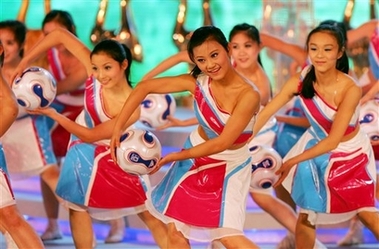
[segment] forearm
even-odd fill
[[[172,161],[186,160],[186,159],[199,158],[216,154],[221,152],[224,151],[230,147],[230,145],[224,144],[218,142],[219,139],[215,138],[216,139],[212,139],[188,149],[184,149],[176,153],[174,153],[174,159],[173,157]]]
[[[307,128],[308,127],[311,125],[306,117],[298,117],[286,115],[276,115],[276,118],[278,122],[282,122],[290,125]]]
[[[261,38],[263,46],[267,47],[284,54],[292,58],[296,61],[298,65],[302,65],[306,62],[307,55],[306,51],[301,47],[296,44],[289,43],[284,41],[278,37],[273,36],[268,34],[263,34],[262,32],[261,37]]]
[[[181,126],[188,126],[197,125],[198,123],[198,121],[196,117],[188,119],[182,121],[180,125]]]
[[[32,62],[36,60],[49,50],[52,47],[56,46],[61,43],[61,39],[59,39],[57,35],[51,34],[50,34],[36,44],[28,50],[28,52],[24,55],[22,60],[27,64],[31,64]]]
[[[314,158],[329,152],[333,150],[338,146],[336,144],[330,143],[325,139],[324,139],[309,149],[303,151],[296,156],[289,159],[293,164],[297,164],[304,161]]]
[[[78,124],[67,117],[57,112],[54,112],[54,113],[47,115],[54,120],[66,130],[70,133],[76,136],[84,142],[91,143],[89,142],[94,142],[90,135],[90,129],[81,125]]]
[[[168,58],[163,61],[150,71],[143,77],[143,80],[151,79],[152,78],[179,64],[179,63],[186,62],[191,62],[187,54],[187,51],[182,51]]]
[[[82,49],[86,51],[84,52],[89,55],[88,48],[86,48],[84,44],[80,42],[80,40],[68,31],[62,28],[58,28],[50,33],[41,40],[40,42],[33,46],[31,50],[23,57],[23,61],[28,64],[29,64],[38,58],[44,53],[48,51],[51,48],[61,44],[67,49],[74,55],[76,56],[83,53]],[[90,58],[87,59],[90,60]]]

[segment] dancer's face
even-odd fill
[[[222,79],[231,65],[230,63],[230,59],[227,52],[222,45],[217,42],[213,40],[207,40],[202,44],[198,46],[193,49],[194,55],[194,60],[199,69],[213,79],[216,80]]]
[[[309,40],[308,47],[308,54],[311,61],[317,71],[322,72],[327,71],[332,68],[335,68],[337,60],[343,55],[339,48],[337,41],[334,36],[326,32],[317,32],[312,35]]]
[[[7,29],[1,29],[0,32],[0,40],[3,46],[4,51],[5,55],[4,60],[4,64],[6,64],[16,62],[20,60],[21,59],[20,54],[20,50],[22,49],[21,44],[20,44],[16,41],[14,33],[11,30]]]
[[[124,85],[124,79],[125,75],[124,73],[127,66],[127,62],[126,60],[121,64],[105,53],[101,52],[102,53],[94,54],[92,56],[92,64],[93,74],[103,87],[107,88],[111,88],[123,82]]]
[[[229,47],[230,47],[230,53],[236,64],[237,69],[238,68],[247,69],[251,67],[257,63],[259,53],[261,48],[260,47],[258,43],[247,36],[244,32],[240,32],[233,36],[233,38],[231,39]]]

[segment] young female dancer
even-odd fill
[[[375,90],[375,85],[378,85],[379,75],[379,20],[372,20],[363,24],[357,28],[349,31],[350,36],[349,37],[353,42],[360,39],[364,38],[368,38],[370,40],[368,53],[369,65],[369,69],[367,73],[369,77],[367,77],[369,82],[363,84],[362,89],[364,90],[365,96],[362,97],[361,103],[365,101],[371,94],[373,97],[374,90],[369,90],[370,88]],[[353,245],[360,244],[364,242],[363,230],[363,225],[358,220],[356,216],[350,223],[349,230],[345,236],[338,242],[338,245],[348,246]],[[374,156],[377,161],[376,190],[376,198],[379,202],[379,144],[375,142],[372,142],[372,146],[374,151]],[[362,84],[362,81],[358,82]]]
[[[282,175],[276,185],[282,184],[290,192],[296,204],[301,208],[296,229],[296,248],[313,248],[315,241],[315,225],[320,224],[327,224],[338,223],[350,219],[356,215],[375,235],[379,240],[379,214],[375,207],[375,164],[370,143],[366,135],[360,130],[358,121],[359,113],[358,107],[361,96],[361,91],[352,78],[341,71],[349,67],[345,50],[345,40],[340,29],[331,25],[320,25],[309,33],[306,44],[309,58],[312,64],[303,69],[300,75],[293,76],[284,86],[280,92],[260,113],[254,130],[259,131],[271,116],[295,96],[299,94],[306,115],[310,122],[311,126],[290,151],[284,159],[284,163],[277,173]]]
[[[229,35],[229,53],[233,60],[233,64],[237,72],[253,82],[259,90],[261,97],[261,103],[263,106],[267,104],[271,98],[271,89],[269,79],[264,71],[260,60],[259,53],[262,47],[259,32],[253,25],[243,23],[234,26]],[[293,210],[282,201],[272,196],[271,189],[264,190],[250,189],[250,195],[257,204],[261,208],[272,216],[290,232],[295,234],[296,216]],[[269,126],[254,138],[248,145],[251,147],[256,144],[265,144],[272,147],[275,140],[276,126]],[[172,62],[177,62],[186,60],[183,55],[178,56],[174,55],[171,59],[167,59],[147,74],[146,78],[153,77],[158,74],[172,66]],[[163,129],[174,126],[184,126],[198,124],[197,118],[185,120],[180,120],[173,117],[169,117],[169,122],[158,129]],[[323,248],[322,243],[318,242],[317,248]],[[214,242],[213,248],[217,247]]]
[[[87,77],[85,68],[78,58],[73,55],[66,49],[62,45],[48,50],[47,57],[49,65],[49,69],[57,81],[57,97],[51,106],[59,112],[73,121],[83,109],[84,83]],[[48,225],[45,231],[40,237],[44,240],[51,240],[58,239],[62,237],[57,221],[59,212],[59,206],[54,194],[42,180],[41,187],[46,213],[47,211]],[[51,10],[45,17],[42,23],[42,28],[44,35],[48,34],[57,28],[65,28],[76,36],[76,27],[73,18],[69,12],[62,10]],[[66,155],[70,134],[61,126],[53,120],[49,119],[51,127],[52,140],[55,155],[59,162]],[[105,242],[110,243],[121,242],[124,236],[125,226],[124,218],[114,220],[110,220],[111,228]]]
[[[157,170],[165,164],[175,162],[159,184],[155,187],[147,201],[148,208],[155,216],[168,224],[168,248],[190,248],[190,239],[206,242],[210,242],[217,239],[227,248],[258,248],[255,244],[246,238],[243,233],[247,197],[250,179],[250,154],[247,145],[247,141],[251,135],[251,129],[260,105],[260,97],[258,92],[250,82],[234,70],[228,54],[228,42],[220,29],[212,26],[204,26],[194,31],[188,44],[188,55],[196,65],[191,73],[173,77],[165,77],[143,81],[137,85],[125,103],[116,122],[111,142],[112,155],[115,161],[114,148],[118,146],[123,124],[132,116],[132,109],[138,107],[148,93],[166,93],[188,91],[194,95],[194,107],[200,126],[192,132],[181,151],[168,154],[159,161]]]
[[[22,109],[20,109],[18,119],[12,125],[6,134],[2,137],[3,146],[10,176],[15,179],[29,177],[35,175],[40,175],[44,182],[46,182],[51,191],[55,191],[57,181],[59,174],[59,170],[56,164],[56,160],[53,152],[49,130],[46,117],[29,115]],[[13,82],[11,76],[22,59],[23,51],[23,46],[25,41],[26,27],[22,22],[15,20],[8,20],[0,22],[0,40],[3,42],[5,51],[8,55],[6,56],[2,70],[4,76],[9,85]]]
[[[111,161],[108,141],[111,136],[116,117],[132,90],[129,76],[132,59],[130,50],[116,41],[112,40],[105,40],[96,45],[92,52],[72,34],[65,29],[58,28],[50,33],[24,57],[19,66],[15,71],[14,77],[19,76],[23,68],[40,54],[55,46],[61,44],[79,59],[85,67],[89,77],[86,82],[85,101],[85,108],[74,122],[52,108],[38,109],[32,113],[46,115],[53,119],[61,125],[72,134],[68,151],[62,167],[56,192],[58,196],[65,200],[69,209],[71,230],[76,248],[92,248],[93,236],[91,217],[98,219],[109,220],[131,214],[137,214],[145,223],[152,233],[158,245],[162,248],[166,247],[166,228],[165,224],[153,217],[146,209],[144,203],[146,199],[145,191],[150,187],[148,177],[142,177],[126,173]],[[123,124],[123,129],[130,128],[139,117],[140,108],[134,108],[132,118]]]
[[[17,208],[15,199],[11,188],[7,170],[6,163],[1,143],[0,144],[0,191],[1,195],[0,202],[0,231],[4,234],[7,244],[7,248],[21,248],[19,249],[28,248],[44,248],[42,243],[37,234],[34,230],[27,222],[19,212]],[[3,76],[3,71],[0,69],[0,114],[1,118],[0,127],[0,138],[2,137],[16,119],[18,112],[18,105],[12,92],[8,84]],[[2,45],[2,39],[0,39],[0,67],[2,67],[4,59],[4,49]]]
[[[72,54],[62,46],[49,49],[46,54],[48,62],[48,69],[57,81],[57,96],[51,106],[58,111],[73,121],[83,109],[84,83],[87,77],[85,68],[81,62]],[[59,239],[63,237],[60,230],[58,222],[59,208],[59,204],[53,190],[49,189],[45,182],[41,179],[40,184],[46,213],[48,220],[47,226],[41,237],[43,241]],[[76,36],[76,28],[72,16],[67,11],[59,10],[51,10],[44,18],[42,24],[42,30],[45,36],[57,28],[65,28]],[[48,118],[48,123],[51,130],[51,138],[54,152],[59,164],[66,154],[70,134],[61,126],[53,120]]]

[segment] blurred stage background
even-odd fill
[[[227,37],[234,24],[245,22],[255,25],[258,29],[272,32],[286,39],[283,35],[273,29],[269,30],[267,26],[279,25],[282,30],[293,29],[292,40],[302,45],[308,30],[316,25],[321,21],[328,19],[343,21],[344,13],[348,0],[319,0],[315,1],[305,0],[211,0],[209,9],[214,25],[222,29]],[[128,21],[135,29],[135,33],[142,47],[143,62],[135,62],[132,71],[132,82],[138,82],[144,74],[164,59],[179,51],[173,41],[173,33],[180,3],[186,2],[187,6],[183,25],[185,30],[192,31],[203,24],[203,0],[129,0],[127,8]],[[96,19],[101,0],[50,0],[51,9],[60,9],[68,11],[72,14],[76,25],[79,38],[90,47],[93,47],[90,39],[91,31],[95,25]],[[353,2],[354,6],[350,21],[352,28],[356,27],[370,19],[370,1],[374,4],[377,11],[379,4],[377,0],[357,0],[348,2]],[[25,21],[29,29],[40,29],[44,15],[44,0],[30,0]],[[108,3],[104,22],[104,29],[118,31],[121,26],[121,14],[120,1],[116,0],[103,1]],[[27,0],[0,0],[0,20],[15,19],[19,12],[21,4]],[[265,50],[261,54],[264,66],[274,86],[276,82],[275,73],[278,68],[267,54]],[[188,68],[186,64],[182,63],[161,75],[173,75],[186,72]],[[264,15],[264,10],[267,5],[272,5],[272,12]],[[305,29],[300,26],[306,25]],[[290,8],[285,8],[286,4]]]

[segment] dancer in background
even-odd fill
[[[85,68],[79,60],[66,49],[62,46],[58,46],[49,50],[46,54],[48,62],[48,69],[57,81],[57,96],[51,106],[70,119],[74,121],[83,108],[84,84],[87,77]],[[59,205],[54,192],[49,188],[43,179],[40,180],[42,197],[48,221],[47,226],[41,237],[43,241],[62,239],[62,234],[58,225]],[[42,32],[46,35],[58,28],[65,28],[76,36],[76,28],[72,17],[67,11],[59,10],[51,10],[44,18],[42,24]],[[59,166],[66,155],[70,134],[61,126],[52,119],[47,118],[51,133],[51,137],[53,145],[54,153],[58,161]]]
[[[307,40],[307,47],[308,55],[312,64],[303,69],[300,75],[293,76],[284,86],[280,92],[261,112],[254,128],[256,132],[260,130],[270,117],[295,96],[300,95],[304,110],[310,122],[311,126],[285,157],[283,165],[277,172],[281,176],[276,186],[283,182],[283,186],[290,192],[296,204],[301,208],[296,229],[296,248],[310,248],[314,246],[315,240],[315,226],[319,224],[330,224],[342,222],[357,215],[364,224],[374,233],[375,237],[379,240],[379,214],[375,206],[375,164],[371,146],[365,133],[360,130],[358,121],[359,115],[359,101],[361,97],[361,91],[353,79],[343,72],[348,66],[348,60],[345,51],[345,41],[341,30],[331,25],[320,25],[309,33]],[[356,187],[351,189],[352,183]],[[339,171],[345,172],[339,175]]]
[[[379,24],[378,20],[371,20],[361,25],[355,29],[349,30],[347,34],[349,43],[353,43],[363,38],[366,38],[370,40],[368,52],[369,66],[367,73],[366,73],[368,77],[362,77],[357,81],[362,88],[363,96],[361,103],[365,101],[375,90],[368,90],[371,89],[375,89],[375,85],[379,79],[379,58],[378,60],[379,52]],[[343,238],[337,242],[338,245],[343,246],[350,246],[359,244],[364,243],[363,224],[358,220],[357,216],[350,221],[349,230]],[[379,163],[377,163],[376,188],[376,198],[379,202]],[[374,152],[375,160],[379,161],[379,145],[374,142],[372,145]]]
[[[25,111],[24,109],[20,109],[18,117],[7,132],[2,138],[3,147],[8,166],[8,170],[12,179],[20,179],[38,175],[47,183],[48,187],[51,191],[55,191],[55,189],[59,174],[59,170],[56,164],[56,160],[53,152],[49,130],[46,117],[29,115]],[[0,39],[4,45],[4,49],[7,54],[3,65],[2,72],[9,85],[13,82],[11,76],[23,57],[23,46],[25,41],[26,27],[22,22],[15,20],[5,20],[0,23]]]
[[[372,86],[375,81],[374,73],[379,71],[379,67],[372,66],[379,64],[374,58],[379,58],[373,55],[379,53],[374,51],[379,45],[373,43],[378,40],[375,31],[379,25],[378,20],[371,20],[366,22],[354,29],[346,30],[344,23],[331,20],[325,20],[319,24],[326,24],[335,25],[343,31],[348,46],[364,38],[369,38],[371,41],[369,51],[369,55],[370,67],[367,73],[368,77],[362,77],[357,79],[359,84],[362,88],[364,94]],[[287,153],[298,140],[306,128],[301,128],[310,126],[303,118],[299,119],[295,116],[304,117],[304,114],[297,96],[290,108],[286,108],[285,114],[292,114],[283,116],[276,114],[277,121],[283,122],[277,137],[275,149],[284,157]],[[263,33],[262,40],[263,45],[287,55],[294,59],[297,65],[305,65],[309,64],[306,51],[296,44],[288,43],[277,37]],[[350,224],[348,234],[336,243],[339,245],[347,246],[360,244],[364,242],[363,225],[357,218],[353,218]],[[293,201],[286,198],[279,189],[276,193],[279,197],[295,208]],[[379,146],[373,144],[375,155],[377,161],[379,157]],[[377,175],[377,198],[379,201],[379,178]],[[292,234],[288,234],[288,242],[293,241]],[[349,74],[354,75],[350,69]]]
[[[53,108],[37,109],[31,113],[46,115],[53,119],[61,125],[72,134],[67,154],[63,164],[56,192],[65,202],[69,210],[71,231],[76,248],[92,248],[94,244],[93,231],[91,217],[102,220],[109,220],[133,214],[137,214],[152,232],[153,236],[160,248],[166,248],[167,227],[162,222],[152,216],[146,209],[145,204],[146,196],[145,191],[149,189],[149,180],[147,176],[132,175],[124,171],[111,160],[108,141],[111,136],[116,117],[132,90],[129,78],[132,59],[130,50],[115,40],[105,40],[97,44],[92,52],[79,40],[71,33],[65,29],[58,28],[49,34],[25,56],[12,77],[17,77],[27,65],[40,55],[52,47],[61,44],[79,59],[85,66],[88,78],[86,82],[85,101],[85,108],[74,122],[58,112]],[[139,119],[140,108],[134,108],[132,118],[123,124],[123,129],[132,128],[134,123]]]
[[[22,249],[31,248],[45,248],[37,234],[20,213],[17,208],[15,199],[11,187],[7,171],[6,163],[1,143],[0,141],[0,191],[1,195],[0,202],[0,231],[4,234],[7,245],[7,248],[18,248]],[[18,105],[12,92],[8,84],[3,76],[3,72],[2,68],[4,59],[4,49],[2,44],[2,40],[0,35],[0,114],[1,118],[0,127],[0,138],[4,135],[9,128],[16,119],[18,112]],[[8,43],[10,40],[4,40]]]
[[[157,217],[168,224],[168,248],[190,248],[190,240],[209,242],[217,239],[227,248],[259,248],[255,244],[246,238],[243,233],[243,228],[245,217],[247,196],[249,189],[251,170],[250,165],[251,159],[247,144],[255,118],[260,106],[260,97],[258,92],[251,82],[236,72],[231,63],[228,53],[228,43],[221,30],[213,26],[205,26],[195,30],[188,43],[188,55],[196,65],[190,74],[146,80],[139,83],[128,98],[117,120],[111,142],[112,155],[115,161],[114,149],[118,146],[123,124],[130,119],[133,109],[138,107],[144,98],[150,93],[167,93],[188,91],[194,94],[194,107],[196,115],[199,120],[199,126],[190,135],[181,151],[168,154],[160,160],[157,170],[163,165],[174,162],[164,177],[151,193],[151,199],[146,200],[149,210]]]
[[[58,46],[47,51],[47,56],[49,64],[49,69],[57,81],[57,97],[51,106],[64,115],[73,121],[83,109],[84,83],[87,77],[87,73],[82,63],[69,51],[62,46]],[[51,240],[58,239],[62,237],[57,221],[59,212],[59,206],[54,194],[49,189],[43,181],[41,181],[41,188],[46,212],[48,219],[48,225],[45,231],[40,237],[44,240]],[[76,36],[76,27],[73,19],[69,12],[62,10],[51,10],[45,17],[42,23],[42,28],[44,35],[48,34],[57,28],[65,28]],[[63,160],[66,154],[70,134],[61,126],[53,120],[49,118],[52,131],[52,140],[54,148],[54,152],[59,162]],[[105,243],[115,243],[120,242],[124,239],[125,225],[124,217],[118,219],[109,221],[111,226],[108,235],[105,239]]]

